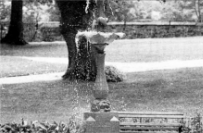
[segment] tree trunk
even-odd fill
[[[64,76],[62,77],[65,79],[73,80],[77,79],[88,80],[93,80],[95,79],[96,71],[96,67],[94,57],[91,51],[90,45],[88,45],[88,41],[84,38],[79,41],[80,46],[78,48],[76,47],[75,38],[76,35],[79,30],[86,30],[90,27],[93,20],[92,18],[93,16],[92,12],[94,8],[95,3],[91,1],[90,5],[89,6],[88,12],[86,12],[86,0],[56,0],[59,10],[61,14],[61,24],[60,26],[61,32],[66,42],[68,50],[68,67],[66,72]]]
[[[202,18],[201,9],[200,5],[201,6],[200,4],[200,0],[198,0],[198,16],[199,14],[198,18],[198,22],[202,23],[200,22],[202,22],[202,19],[201,16]]]
[[[23,0],[12,0],[11,7],[11,17],[10,21],[9,30],[7,34],[1,41],[1,43],[3,43],[11,45],[24,45],[28,43],[24,40],[23,35],[23,24],[22,20],[23,14]]]

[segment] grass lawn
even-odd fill
[[[195,68],[191,69],[186,69],[162,71],[158,71],[137,73],[128,73],[126,82],[120,83],[109,83],[110,91],[109,98],[111,102],[113,110],[120,111],[128,110],[129,111],[178,111],[186,113],[192,117],[197,112],[203,113],[203,68]],[[3,89],[1,89],[1,124],[10,121],[20,121],[22,117],[29,120],[52,121],[66,121],[72,115],[76,115],[82,118],[82,113],[85,111],[89,111],[89,102],[92,98],[91,92],[90,90],[92,83],[70,83],[66,81],[53,81],[49,82],[42,82],[11,85],[3,85]]]
[[[29,60],[14,56],[2,56],[1,59],[1,73],[0,77],[11,77],[22,76],[29,75],[40,74],[56,72],[65,72],[67,66],[62,64],[55,64],[40,62],[33,61]]]
[[[126,81],[122,83],[109,83],[110,93],[109,98],[112,104],[112,109],[119,111],[123,110],[132,111],[181,111],[189,115],[193,115],[197,112],[203,113],[203,68],[187,68],[183,69],[145,72],[129,73],[128,72]],[[47,82],[41,82],[7,85],[2,85],[0,92],[1,98],[1,123],[16,121],[20,121],[22,117],[31,121],[36,120],[45,121],[66,121],[71,115],[76,114],[81,116],[84,111],[89,111],[89,102],[92,98],[91,91],[90,92],[92,83],[71,83],[67,81],[51,81]],[[183,60],[194,59],[203,59],[203,41],[202,37],[196,37],[192,38],[168,39],[155,39],[121,40],[116,41],[106,48],[106,61],[119,62],[148,62],[170,60],[179,59]],[[20,58],[19,56],[44,57],[67,57],[66,48],[65,44],[59,45],[30,45],[23,47],[1,47],[1,74],[3,77],[53,72],[62,72],[66,70],[66,65],[32,61]]]

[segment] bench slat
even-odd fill
[[[119,133],[155,133],[156,132],[157,133],[157,131],[119,131]],[[177,133],[177,131],[169,131],[173,133],[175,133],[173,132]],[[163,133],[163,131],[159,132],[158,130],[158,133]],[[170,133],[168,132],[167,132],[165,133]]]
[[[183,125],[184,124],[178,123],[167,123],[163,124],[149,123],[134,123],[126,122],[122,122],[121,121],[120,126],[162,126],[167,127],[168,126],[169,127],[174,126],[179,127]]]
[[[181,123],[182,120],[187,118],[183,113],[175,112],[128,112],[120,112],[118,116],[121,121],[120,122],[120,133],[139,133],[153,131],[178,131],[179,133],[179,129],[183,126],[184,126],[184,123]],[[139,119],[137,120],[141,122],[133,122],[131,119]],[[162,123],[158,121],[156,120],[166,120],[167,121]],[[149,122],[145,122],[148,120],[149,120]],[[128,120],[129,118],[130,120],[131,121]],[[121,122],[122,121],[124,122]]]
[[[184,116],[184,114],[179,112],[118,112],[118,114],[123,115],[177,115]]]
[[[147,131],[121,131],[118,133],[150,133]]]
[[[157,118],[155,119],[162,118],[177,119],[182,119],[186,117],[184,116],[177,116],[169,115],[171,116],[163,115],[132,115],[134,114],[131,115],[127,114],[125,115],[119,114],[119,118]]]
[[[177,130],[180,128],[178,127],[120,127],[120,130],[160,130],[158,131],[165,130],[169,131],[173,130]]]

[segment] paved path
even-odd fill
[[[0,84],[14,84],[27,83],[34,82],[43,81],[47,81],[60,80],[62,79],[62,75],[65,73],[49,73],[51,74],[46,74],[34,75],[26,76],[12,77],[4,78],[0,78]]]
[[[197,67],[203,67],[203,59],[198,59],[200,60],[174,60],[158,62],[107,62],[104,64],[113,66],[117,68],[121,71],[126,72],[133,72],[150,71],[155,70],[172,69],[186,68]],[[34,61],[46,62],[49,63],[66,64],[68,63],[67,58],[57,58],[37,57],[22,57],[22,58]]]
[[[125,72],[141,72],[145,71],[162,70],[175,69],[186,68],[203,67],[203,59],[198,59],[200,60],[184,60],[186,61],[180,60],[174,60],[159,62],[106,62],[106,65],[110,65],[115,67],[119,69],[120,71]],[[24,76],[16,77],[0,78],[0,84],[13,84],[24,83],[40,81],[60,80],[63,73],[54,73],[50,74],[44,74],[38,75]],[[67,58],[56,58],[36,57],[20,57],[22,58],[34,61],[52,63],[62,64],[66,64],[68,63]]]

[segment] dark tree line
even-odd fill
[[[11,7],[11,18],[9,26],[9,30],[5,37],[1,40],[1,43],[9,44],[10,45],[24,45],[28,43],[24,40],[23,35],[23,20],[22,22],[23,16],[23,0],[12,0]]]

